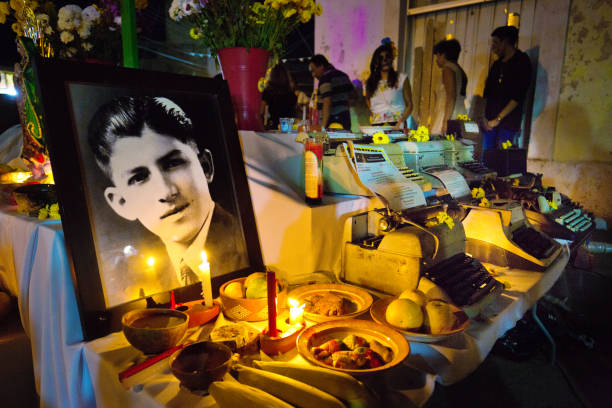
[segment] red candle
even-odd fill
[[[268,336],[272,337],[276,337],[278,335],[276,322],[277,318],[276,301],[276,284],[275,271],[266,271],[267,289],[268,313]]]
[[[174,291],[171,291],[170,296],[170,307],[171,309],[175,309],[176,305],[175,302],[175,298]]]

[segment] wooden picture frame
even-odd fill
[[[222,80],[57,60],[38,59],[34,65],[42,104],[47,143],[58,195],[67,250],[85,339],[90,340],[121,329],[120,320],[123,313],[134,308],[168,306],[172,290],[178,303],[200,298],[201,285],[186,278],[182,267],[190,262],[191,272],[195,269],[193,256],[202,245],[213,252],[209,255],[214,297],[224,281],[264,269],[261,252],[242,154],[227,84]]]

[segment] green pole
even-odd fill
[[[133,68],[138,68],[139,63],[138,56],[136,29],[136,23],[135,0],[121,0],[121,21],[123,56],[123,63],[124,67]]]

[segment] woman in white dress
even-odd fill
[[[412,111],[412,106],[411,87],[407,75],[396,71],[393,66],[394,58],[393,48],[390,41],[386,41],[376,49],[371,59],[370,68],[370,75],[366,82],[366,101],[371,112],[371,125],[381,125],[385,124],[392,125],[396,130],[404,127],[406,120]]]
[[[467,76],[457,62],[461,49],[459,42],[456,39],[439,41],[434,47],[433,51],[437,65],[442,71],[441,81],[437,86],[435,90],[435,108],[432,115],[433,117],[430,133],[435,134],[445,135],[447,128],[447,121],[461,115],[466,114],[465,101],[467,81]]]

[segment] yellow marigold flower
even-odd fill
[[[487,208],[491,207],[491,205],[488,199],[483,197],[478,205],[479,207],[483,207]]]
[[[23,33],[21,29],[21,26],[16,22],[12,24],[11,29],[18,35],[23,35]]]
[[[50,206],[48,206],[48,214],[49,218],[56,219],[60,219],[59,207],[58,203],[55,203]]]
[[[322,14],[322,5],[318,3],[315,6],[314,12],[316,16],[321,16]]]
[[[298,11],[294,8],[290,8],[292,9],[287,9],[283,11],[283,14],[284,18],[288,18],[295,14]]]
[[[192,27],[189,32],[190,37],[194,39],[199,39],[202,35],[200,28],[196,27]]]
[[[377,132],[373,134],[373,143],[376,144],[386,144],[390,143],[390,141],[388,135],[383,132]]]
[[[301,12],[300,19],[302,23],[306,23],[306,22],[310,21],[310,20],[312,16],[312,11],[306,9]]]
[[[480,188],[473,188],[471,192],[472,197],[476,199],[484,198],[485,197],[485,193],[483,189],[479,187]]]
[[[9,4],[8,2],[0,2],[0,24],[4,24],[6,22],[6,18],[9,14],[10,13]]]
[[[449,229],[453,229],[454,227],[454,220],[445,212],[441,211],[436,214],[435,218],[429,219],[431,220],[426,221],[425,226],[428,227],[432,227],[443,224],[446,224]]]
[[[23,9],[24,1],[22,0],[10,0],[10,7],[17,12],[21,11],[22,7]]]
[[[272,9],[275,9],[276,10],[280,8],[280,3],[277,1],[273,1],[271,4]]]
[[[38,213],[38,219],[40,219],[42,220],[47,218],[49,214],[48,206],[45,207],[40,209]]]
[[[507,149],[511,147],[512,145],[512,143],[508,140],[502,143],[502,147],[503,149]]]

